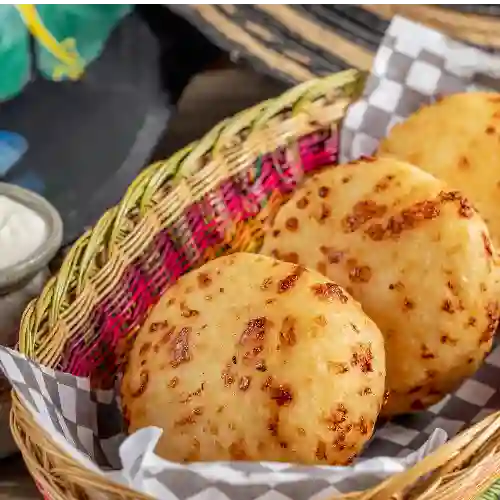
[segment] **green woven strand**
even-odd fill
[[[263,162],[262,155],[259,155],[256,161],[255,181],[256,182],[260,177],[262,172]]]
[[[499,479],[491,485],[488,489],[479,496],[477,500],[499,500],[500,498],[500,479]]]

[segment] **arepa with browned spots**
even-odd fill
[[[470,92],[447,96],[431,105],[423,107],[403,122],[394,126],[386,139],[382,141],[379,150],[380,155],[388,155],[412,163],[448,183],[452,188],[461,190],[474,204],[480,212],[489,228],[495,247],[500,247],[500,93]]]
[[[311,464],[346,464],[359,452],[370,437],[383,401],[385,382],[385,357],[382,334],[358,304],[340,287],[315,271],[263,256],[242,253],[216,259],[180,278],[155,307],[137,336],[130,352],[122,383],[122,404],[129,431],[152,425],[165,430],[156,450],[161,457],[180,462],[230,460],[281,461]]]
[[[263,244],[262,253],[315,269],[344,287],[360,302],[364,310],[377,324],[385,337],[388,399],[381,413],[388,416],[420,410],[440,400],[475,371],[490,348],[498,319],[498,294],[495,285],[496,266],[487,227],[470,202],[462,195],[431,175],[409,164],[389,158],[374,158],[330,168],[313,176],[279,210]],[[291,230],[289,220],[294,220]]]

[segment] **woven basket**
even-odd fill
[[[119,347],[106,338],[106,327],[95,319],[101,304],[118,291],[132,306],[125,333],[129,334],[139,325],[148,310],[140,311],[140,297],[131,295],[128,268],[140,261],[143,272],[151,272],[165,254],[157,250],[150,251],[152,240],[165,229],[174,234],[180,212],[194,200],[200,200],[209,193],[215,206],[224,207],[224,196],[218,199],[228,178],[243,180],[246,186],[261,186],[253,192],[261,209],[245,220],[238,220],[235,226],[229,226],[218,245],[199,255],[190,255],[187,269],[221,253],[258,250],[265,220],[298,182],[281,185],[284,196],[264,195],[264,188],[273,175],[265,173],[265,159],[271,158],[271,167],[276,171],[286,163],[293,166],[302,160],[303,171],[329,165],[336,157],[336,124],[361,87],[363,77],[353,70],[321,79],[313,80],[292,89],[277,99],[266,101],[219,124],[199,142],[192,144],[166,161],[152,165],[135,180],[119,205],[105,213],[98,223],[76,243],[66,257],[59,272],[46,286],[39,298],[29,305],[23,316],[20,332],[20,351],[40,363],[79,375],[90,376],[94,385],[109,387],[108,370],[100,370],[102,359],[84,366],[69,355],[77,338],[92,354],[119,351]],[[489,417],[452,440],[412,469],[391,478],[370,491],[349,494],[343,498],[387,500],[391,498],[448,499],[471,499],[493,482],[500,469],[500,414]],[[46,498],[54,500],[101,499],[141,499],[146,497],[122,486],[114,484],[83,468],[66,454],[35,422],[14,392],[11,429],[29,470]],[[168,285],[168,281],[148,283],[147,293],[159,295]],[[182,239],[187,231],[183,225],[176,237]],[[305,168],[314,151],[316,163]],[[329,143],[320,155],[318,144]]]
[[[374,55],[393,16],[400,15],[440,31],[453,38],[494,51],[500,49],[500,5],[492,5],[317,5],[261,5],[228,4],[224,5],[168,5],[171,9],[192,23],[215,43],[228,52],[234,60],[239,59],[247,60],[258,70],[272,75],[286,81],[296,83],[344,69],[353,67],[366,71],[370,69]]]

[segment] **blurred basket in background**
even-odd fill
[[[234,60],[247,60],[258,70],[292,83],[296,83],[344,69],[353,67],[366,71],[370,69],[374,55],[393,16],[398,15],[438,30],[453,38],[494,51],[500,49],[500,5],[337,5],[246,5],[229,4],[225,5],[169,5],[170,9],[187,19],[215,43],[228,52]]]

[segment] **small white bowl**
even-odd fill
[[[0,183],[0,196],[5,196],[29,208],[38,214],[45,222],[47,229],[47,236],[44,242],[27,258],[9,267],[0,270],[0,295],[4,295],[14,289],[18,289],[28,282],[36,275],[46,267],[49,262],[56,254],[62,242],[63,228],[61,217],[55,208],[45,199],[37,194],[23,188],[13,185],[4,183]]]
[[[19,324],[22,314],[28,303],[41,292],[46,281],[49,276],[47,265],[57,252],[62,242],[63,229],[61,217],[54,207],[42,197],[30,191],[10,184],[0,183],[0,196],[4,196],[31,209],[43,219],[46,225],[47,231],[46,239],[34,252],[25,259],[11,266],[0,269],[0,345],[14,347],[18,340]],[[11,404],[10,387],[6,379],[0,373],[0,458],[6,457],[16,452],[17,448],[11,436],[9,425],[9,416]]]

